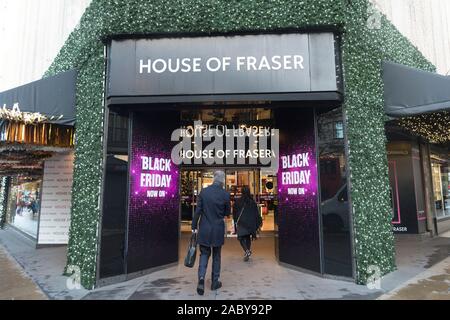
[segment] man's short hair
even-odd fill
[[[225,175],[224,171],[220,170],[214,172],[214,182],[219,182],[223,184],[225,184]]]

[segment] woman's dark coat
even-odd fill
[[[237,222],[237,236],[240,237],[248,235],[256,235],[256,230],[260,227],[261,219],[258,208],[256,203],[253,199],[249,198],[241,197],[234,202],[233,209],[233,217],[236,224]],[[241,213],[242,210],[242,214],[238,222],[239,216]]]

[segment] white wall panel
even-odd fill
[[[78,23],[83,13],[92,0],[0,0],[0,92],[32,81],[40,79],[59,51],[70,33]]]
[[[450,17],[450,0],[370,0],[377,4],[380,9],[399,30],[404,35],[413,43],[417,46],[427,59],[437,66],[437,71],[442,74],[450,74],[450,22],[448,17]]]
[[[42,188],[41,203],[40,218],[38,236],[38,244],[42,245],[55,244],[67,244],[71,217],[71,191],[73,179],[73,163],[74,157],[73,152],[65,154],[57,154],[44,162],[44,171]]]

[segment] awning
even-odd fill
[[[52,116],[56,118],[48,122],[64,125],[74,125],[75,121],[75,103],[76,81],[77,74],[76,70],[72,70],[50,77],[46,78],[9,90],[0,93],[0,108],[6,105],[7,108],[12,108],[17,102],[21,112],[37,112],[50,118]]]
[[[390,62],[383,62],[383,72],[385,112],[388,116],[396,118],[413,116],[423,114],[444,111],[450,111],[450,77],[444,76],[434,73],[421,70]]]

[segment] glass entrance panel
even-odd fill
[[[207,187],[213,183],[214,170],[193,170],[187,169],[185,170],[181,170],[180,199],[181,203],[180,205],[181,217],[181,232],[191,232],[191,224],[192,220],[196,207],[197,199],[202,189]]]
[[[258,199],[261,210],[261,214],[263,218],[263,222],[262,231],[266,231],[271,232],[275,231],[276,218],[278,201],[277,196],[277,176],[275,172],[267,171],[261,171],[259,179],[259,199]]]
[[[248,186],[253,197],[258,204],[259,212],[263,219],[263,225],[260,231],[267,232],[273,232],[275,228],[275,217],[277,210],[277,179],[275,173],[266,171],[261,172],[261,169],[225,169],[226,179],[226,190],[230,193],[231,205],[233,205],[235,199],[241,196],[243,187]],[[207,187],[213,183],[214,172],[216,169],[212,170],[208,169],[194,170],[187,169],[181,171],[181,183],[180,187],[181,199],[180,209],[181,213],[181,232],[190,232],[192,219],[196,206],[198,196],[203,188]],[[233,234],[232,222],[229,218],[227,231],[229,235]]]

